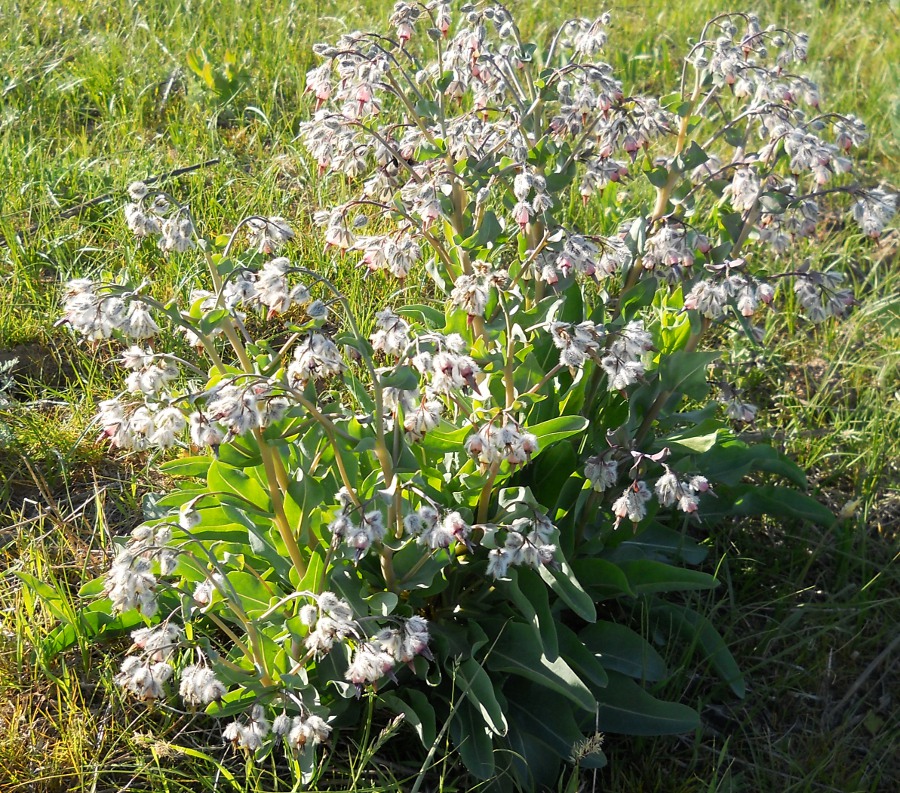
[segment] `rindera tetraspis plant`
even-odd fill
[[[853,301],[837,272],[818,273],[790,262],[791,242],[814,234],[822,203],[848,192],[865,234],[876,237],[892,215],[897,198],[886,188],[859,187],[847,152],[865,136],[859,120],[821,111],[815,85],[793,70],[806,57],[806,38],[735,13],[713,18],[687,56],[678,90],[661,98],[630,95],[600,56],[609,19],[566,21],[545,49],[522,41],[510,12],[501,6],[398,5],[387,34],[353,33],[316,49],[323,62],[307,76],[317,109],[300,134],[325,178],[343,178],[356,197],[315,215],[334,254],[399,281],[425,270],[432,285],[410,304],[408,284],[376,312],[373,333],[363,334],[355,309],[328,279],[286,256],[293,233],[285,218],[248,216],[228,236],[200,239],[188,206],[136,182],[124,215],[136,237],[155,239],[166,255],[203,258],[208,273],[191,292],[160,303],[149,283],[78,280],[67,285],[64,321],[88,340],[125,339],[126,391],[100,405],[101,435],[123,450],[190,446],[194,453],[161,466],[181,483],[149,504],[146,521],[120,542],[110,572],[85,586],[81,627],[107,634],[136,629],[117,682],[139,698],[205,712],[224,720],[224,739],[259,757],[282,745],[304,779],[314,772],[317,746],[362,718],[361,694],[406,718],[429,748],[444,724],[470,773],[528,789],[553,782],[563,761],[601,765],[603,754],[576,752],[594,731],[658,734],[693,730],[699,718],[689,704],[658,701],[641,685],[666,680],[666,663],[645,635],[669,643],[685,632],[738,696],[744,692],[739,668],[711,623],[666,593],[713,588],[715,577],[686,567],[703,561],[707,550],[696,542],[724,516],[766,511],[827,522],[829,513],[803,494],[804,474],[769,447],[741,443],[733,428],[754,419],[755,408],[734,391],[712,395],[706,372],[717,353],[699,349],[710,328],[751,326],[787,283],[810,321],[843,315]],[[193,358],[159,349],[161,323],[185,333]],[[742,481],[752,471],[780,476],[794,487]]]

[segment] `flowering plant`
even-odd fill
[[[718,354],[698,348],[713,327],[755,334],[752,324],[790,282],[800,309],[812,322],[844,314],[854,301],[837,273],[782,266],[794,241],[814,234],[823,202],[848,192],[864,233],[876,237],[895,211],[896,195],[851,184],[849,150],[865,138],[860,120],[820,111],[816,85],[792,69],[806,57],[806,38],[735,13],[709,21],[686,60],[679,90],[661,98],[631,95],[599,56],[606,42],[608,17],[563,23],[546,48],[524,42],[508,9],[497,5],[464,5],[456,21],[447,3],[395,5],[389,34],[352,33],[316,50],[323,62],[307,75],[317,110],[299,134],[323,174],[345,179],[355,197],[314,216],[334,254],[398,282],[427,272],[431,284],[410,304],[403,288],[375,312],[372,333],[364,333],[357,311],[326,277],[287,258],[293,233],[284,217],[247,216],[229,236],[202,239],[188,207],[140,182],[131,185],[124,219],[136,237],[155,239],[165,255],[203,257],[209,280],[162,303],[148,283],[78,280],[67,285],[64,321],[89,341],[126,340],[124,393],[99,405],[102,434],[116,448],[139,450],[190,446],[194,453],[162,464],[179,484],[148,505],[147,520],[121,541],[108,574],[83,588],[97,633],[134,632],[117,683],[141,699],[167,701],[173,674],[184,706],[225,720],[224,739],[258,757],[281,745],[306,781],[315,771],[316,747],[359,719],[362,693],[406,718],[428,748],[447,730],[471,774],[486,779],[503,766],[524,789],[553,781],[563,760],[603,764],[600,748],[578,754],[584,732],[668,733],[694,729],[699,717],[689,705],[660,701],[639,684],[666,678],[664,657],[627,622],[636,603],[663,642],[687,632],[737,696],[744,682],[726,645],[706,618],[661,594],[716,587],[714,576],[692,569],[707,553],[694,537],[725,515],[770,511],[827,522],[831,514],[794,489],[743,480],[753,470],[804,485],[803,473],[767,446],[748,447],[734,432],[757,412],[733,387],[712,395],[706,372]],[[579,204],[603,210],[590,221]]]

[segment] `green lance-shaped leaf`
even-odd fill
[[[493,743],[481,715],[476,706],[466,699],[456,704],[449,717],[451,719],[450,728],[451,737],[467,770],[478,779],[486,780],[493,776],[495,770],[494,751]]]
[[[268,494],[262,487],[257,479],[249,475],[242,470],[234,468],[219,461],[215,460],[209,466],[207,477],[208,484],[211,489],[234,493],[265,510],[271,510],[271,502]]]
[[[487,667],[493,671],[504,671],[532,680],[565,697],[588,712],[594,712],[595,700],[590,691],[571,667],[561,657],[551,661],[544,652],[541,643],[540,636],[529,626],[523,623],[512,622],[505,627],[486,662]]]
[[[555,442],[575,435],[585,430],[589,424],[588,420],[580,416],[571,415],[562,416],[530,426],[529,431],[537,437],[541,448],[538,452]]]
[[[637,679],[653,682],[664,679],[667,673],[665,661],[653,647],[642,637],[624,625],[604,621],[600,621],[584,628],[579,634],[579,638],[588,649],[597,656],[604,669],[621,673]]]
[[[763,445],[750,446],[736,439],[723,442],[711,449],[695,461],[699,470],[708,471],[711,481],[736,486],[746,474],[753,470],[762,471],[782,476],[802,488],[807,487],[807,479],[801,468],[771,446]]]
[[[630,678],[617,672],[610,671],[608,687],[600,694],[597,723],[600,731],[635,735],[671,735],[693,731],[700,725],[699,715],[694,709],[684,705],[656,699]]]
[[[547,587],[535,573],[528,569],[510,569],[507,581],[498,581],[495,585],[501,592],[505,591],[509,598],[517,607],[522,617],[527,620],[541,637],[545,653],[551,658],[557,658],[558,652],[555,618],[551,612]]]
[[[712,418],[691,427],[662,437],[657,437],[652,446],[652,450],[661,450],[664,446],[692,453],[704,453],[715,446],[721,434],[727,432],[717,419]]]
[[[689,146],[676,160],[676,165],[681,172],[692,170],[707,162],[709,157],[702,147],[697,144],[696,141],[692,141]]]
[[[621,295],[619,305],[621,315],[626,321],[630,321],[638,311],[652,304],[656,294],[658,283],[656,277],[643,277],[634,286]]]
[[[510,691],[509,704],[510,731],[505,741],[512,751],[511,768],[518,781],[520,790],[550,790],[555,788],[555,782],[559,777],[560,759],[568,760],[574,748],[583,738],[571,708],[562,707],[536,685],[527,685]]]
[[[508,724],[501,705],[497,699],[492,680],[483,667],[474,658],[469,658],[460,663],[457,672],[457,684],[463,691],[467,692],[468,703],[475,706],[489,729],[496,735],[506,735]]]
[[[587,622],[593,622],[596,618],[596,609],[593,599],[585,590],[579,581],[574,571],[565,558],[559,558],[563,555],[558,549],[559,568],[548,568],[541,565],[540,572],[541,577],[554,593],[560,597],[575,613]]]
[[[581,678],[596,687],[605,688],[608,683],[608,676],[606,670],[597,656],[582,640],[575,632],[561,622],[557,627],[560,654],[573,669],[578,672]]]
[[[687,564],[698,565],[708,556],[708,548],[697,544],[683,533],[666,527],[653,521],[649,526],[638,534],[621,542],[608,556],[610,562],[614,562],[617,569],[624,576],[624,572],[619,565],[624,562],[638,560],[673,561],[679,560]],[[634,595],[629,583],[627,590],[628,594]],[[594,559],[583,561],[593,563]]]
[[[836,520],[835,514],[825,506],[811,497],[791,488],[769,485],[765,486],[746,486],[735,499],[731,514],[743,515],[767,514],[777,517],[808,521],[815,524],[827,527],[831,526]]]
[[[380,693],[380,700],[390,709],[394,712],[405,716],[405,722],[414,729],[425,748],[430,748],[434,742],[437,734],[435,711],[428,698],[423,692],[409,688],[402,688],[395,691]]]
[[[227,578],[234,591],[229,588],[226,589],[228,597],[236,597],[241,608],[248,617],[252,619],[266,611],[272,603],[282,598],[283,594],[269,583],[265,583],[251,573],[240,571],[232,571],[227,574]],[[214,603],[221,595],[217,590],[213,597]]]
[[[572,564],[573,569],[579,580],[583,581],[593,597],[599,601],[615,598],[624,595],[634,596],[627,578],[617,563],[598,557],[575,559]]]
[[[620,566],[628,579],[632,590],[637,594],[643,594],[712,589],[720,584],[712,575],[698,571],[681,568],[662,562],[644,559],[621,562]]]
[[[187,477],[204,477],[206,476],[213,458],[209,456],[190,456],[164,462],[159,466],[159,470],[171,476],[178,477],[182,476]]]
[[[697,400],[703,399],[709,391],[706,374],[709,364],[720,355],[716,352],[691,352],[684,350],[678,350],[663,358],[660,363],[659,370],[660,385],[666,391],[676,394],[682,394],[690,398]]]

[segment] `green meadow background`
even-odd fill
[[[346,262],[324,253],[310,214],[343,195],[339,180],[321,178],[295,138],[311,107],[302,90],[313,44],[361,26],[385,27],[390,2],[255,0],[61,0],[0,2],[0,442],[0,791],[290,791],[291,783],[271,760],[249,767],[223,746],[219,726],[127,702],[111,681],[121,654],[80,639],[72,652],[50,660],[34,650],[56,619],[12,574],[18,570],[39,577],[60,593],[55,608],[71,612],[81,580],[103,572],[108,538],[134,526],[143,494],[167,487],[152,459],[106,453],[90,426],[95,404],[120,387],[110,353],[78,347],[65,328],[55,328],[61,283],[72,277],[122,271],[151,279],[162,296],[200,271],[191,255],[170,260],[130,241],[120,212],[127,182],[217,160],[165,183],[190,205],[204,235],[225,232],[248,213],[287,216],[298,233],[288,255],[333,277],[365,318],[394,287],[381,279],[366,281]],[[896,228],[875,244],[835,215],[812,245],[798,247],[797,257],[845,271],[861,305],[848,319],[812,328],[776,311],[768,317],[764,348],[734,349],[727,360],[762,410],[754,433],[788,452],[808,471],[814,494],[843,516],[833,529],[759,521],[733,524],[710,538],[710,566],[725,584],[713,594],[696,594],[693,605],[717,624],[748,677],[748,695],[737,701],[706,678],[688,676],[674,659],[660,695],[700,705],[704,724],[697,734],[661,739],[606,736],[609,766],[559,789],[610,791],[895,791],[900,785],[898,531],[900,527],[900,296]],[[631,93],[674,90],[687,43],[718,10],[744,10],[811,35],[808,71],[820,81],[824,108],[862,116],[872,133],[863,155],[869,177],[898,186],[900,104],[900,8],[889,0],[756,0],[750,8],[711,0],[608,2],[511,2],[525,35],[544,43],[568,16],[614,15],[607,57]],[[371,744],[384,724],[376,720],[367,736],[341,733],[318,784],[322,790],[391,791],[410,787],[421,762],[412,731],[402,728],[372,754]],[[422,790],[473,790],[449,746],[427,774]],[[240,90],[217,90],[216,76]],[[578,219],[590,228],[591,204]]]

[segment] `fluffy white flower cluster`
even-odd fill
[[[395,3],[393,9],[392,13],[389,18],[389,22],[396,30],[401,46],[405,45],[409,41],[413,34],[413,30],[422,12],[422,8],[417,5],[406,3],[401,1]]]
[[[450,301],[452,305],[465,311],[470,316],[484,316],[491,288],[504,289],[508,283],[509,278],[506,270],[492,270],[484,268],[471,274],[459,275],[450,294]]]
[[[278,216],[270,217],[252,217],[247,220],[248,233],[247,235],[249,247],[255,249],[258,253],[268,255],[276,252],[287,242],[294,237],[294,233],[286,219]]]
[[[132,633],[133,644],[129,651],[139,650],[139,654],[127,657],[114,681],[123,688],[144,700],[162,699],[166,694],[164,684],[172,677],[173,669],[170,662],[175,652],[184,642],[184,631],[178,626],[166,622],[158,627],[138,629]],[[204,664],[187,665],[181,672],[179,692],[185,703],[192,708],[203,706],[220,699],[226,692],[226,688],[211,669]]]
[[[874,238],[878,238],[886,226],[897,212],[898,194],[890,192],[882,187],[867,190],[853,206],[853,216],[867,236]]]
[[[100,437],[109,439],[111,446],[127,449],[142,450],[155,446],[165,448],[172,445],[185,424],[183,414],[175,407],[161,407],[155,403],[149,404],[124,401],[118,397],[100,402],[97,420],[102,428]]]
[[[267,309],[267,318],[271,318],[288,310],[293,305],[307,306],[311,301],[311,296],[305,284],[301,283],[291,286],[288,279],[292,263],[285,257],[278,257],[267,262],[255,273],[249,269],[243,268],[229,276],[222,290],[221,301],[225,308],[233,310],[239,306],[250,307],[258,305]],[[214,293],[199,291],[192,292],[191,299],[192,304],[202,299],[201,308],[204,312],[216,309],[219,298]]]
[[[716,35],[694,49],[693,63],[702,74],[711,75],[714,85],[727,86],[741,107],[736,116],[749,119],[762,143],[757,153],[745,141],[741,148],[740,162],[734,170],[725,192],[736,211],[749,213],[762,202],[761,237],[782,254],[790,244],[791,234],[810,236],[820,216],[818,205],[797,186],[803,176],[810,177],[814,192],[839,176],[852,171],[852,162],[846,155],[855,146],[859,146],[868,138],[865,126],[857,117],[820,113],[820,92],[813,81],[788,69],[788,65],[805,59],[808,45],[807,34],[789,32],[772,26],[763,29],[754,15],[735,14],[718,17],[713,23]],[[854,206],[854,214],[866,234],[877,236],[894,213],[891,208],[882,219],[883,207],[868,212],[864,201]],[[801,209],[786,216],[768,210],[762,197],[767,191],[776,191],[793,200],[788,209]],[[783,150],[792,176],[765,175]],[[888,207],[897,200],[890,192],[884,191],[872,204],[879,206],[881,197],[887,198]],[[830,123],[834,140],[826,140],[824,136]],[[724,170],[718,162],[716,168],[720,176]],[[708,177],[710,162],[703,166]],[[816,112],[809,114],[804,105]]]
[[[250,709],[247,720],[243,722],[236,720],[226,725],[223,734],[224,739],[232,743],[235,747],[255,751],[262,747],[263,742],[271,732],[271,726],[265,715],[264,707],[255,703]]]
[[[283,417],[288,405],[286,398],[277,395],[277,386],[258,383],[240,386],[228,381],[217,386],[205,395],[208,404],[205,409],[192,412],[187,421],[181,409],[161,402],[131,403],[118,398],[102,401],[99,406],[98,421],[103,428],[101,436],[109,439],[112,446],[137,450],[152,448],[167,448],[175,444],[189,422],[190,440],[198,447],[209,447],[215,451],[223,442],[252,429],[265,427]],[[146,395],[162,399],[155,391],[148,391]]]
[[[283,417],[289,405],[288,400],[279,394],[279,385],[275,382],[255,382],[239,384],[229,379],[218,384],[206,394],[206,411],[195,411],[190,418],[191,439],[196,446],[208,445],[215,449],[221,443],[256,428],[265,428]]]
[[[701,476],[693,476],[686,480],[679,480],[678,476],[668,466],[664,466],[666,471],[656,482],[654,488],[658,500],[661,506],[670,507],[677,504],[678,509],[686,513],[692,513],[697,511],[699,504],[698,494],[710,491],[710,486],[707,479]]]
[[[124,212],[126,223],[134,235],[139,238],[150,237],[157,237],[158,247],[164,252],[184,252],[195,247],[194,228],[190,218],[183,207],[179,207],[167,218],[172,208],[169,200],[164,193],[152,193],[144,182],[132,182],[128,188],[129,197],[133,200],[125,205]]]
[[[286,371],[288,382],[292,387],[304,386],[311,380],[321,380],[333,375],[341,374],[346,368],[337,345],[321,333],[314,332],[307,335],[294,350],[293,360],[289,365]]]
[[[402,391],[404,397],[401,402],[404,411],[403,424],[408,439],[414,443],[421,442],[427,433],[437,427],[444,410],[444,404],[437,399],[426,397],[421,399],[418,393],[413,391]]]
[[[404,278],[421,252],[407,232],[421,233],[441,218],[451,219],[456,210],[453,180],[442,157],[420,157],[421,149],[439,137],[455,160],[505,156],[525,164],[531,144],[524,136],[514,113],[473,114],[462,98],[468,94],[475,109],[509,109],[525,101],[517,74],[526,66],[510,12],[501,6],[472,7],[464,7],[461,27],[440,49],[440,58],[421,64],[414,78],[419,95],[443,92],[441,120],[424,115],[415,124],[379,125],[376,136],[365,133],[355,120],[396,102],[397,82],[406,87],[396,68],[396,56],[384,40],[356,33],[343,35],[334,46],[318,45],[314,49],[326,62],[307,73],[307,89],[317,97],[315,117],[301,126],[300,138],[324,171],[331,168],[353,178],[368,175],[362,190],[366,200],[401,207],[403,218],[395,235],[356,238],[347,214],[353,202],[316,215],[315,221],[325,228],[326,245],[363,251],[363,263],[372,269],[386,269]],[[607,15],[593,22],[574,20],[561,31],[558,44],[573,51],[579,67],[558,71],[557,99],[550,110],[549,128],[557,137],[582,138],[579,158],[588,168],[581,187],[584,197],[627,174],[626,166],[612,157],[619,150],[631,158],[654,137],[672,130],[672,117],[653,97],[624,97],[622,86],[606,63],[590,63],[606,42]],[[542,278],[550,284],[574,272],[613,274],[628,256],[625,246],[610,246],[609,256],[600,257],[596,244],[576,236],[555,261],[541,256]],[[512,183],[512,218],[523,234],[554,204],[544,173],[524,164],[518,167]],[[402,1],[395,6],[392,21],[402,48],[423,16],[420,7]],[[464,279],[453,298],[475,316],[483,312],[484,290]],[[451,27],[448,3],[427,4],[434,27],[428,30],[433,39],[446,36]],[[460,112],[452,113],[458,99]]]
[[[582,274],[590,277],[596,275],[601,258],[601,248],[594,240],[579,234],[571,233],[566,235],[562,248],[556,255],[550,254],[540,258],[541,268],[540,278],[550,285],[556,284],[561,277],[565,278],[577,274]]]
[[[331,726],[318,715],[311,713],[301,716],[289,717],[286,713],[282,713],[273,720],[271,729],[273,734],[286,737],[288,745],[295,750],[302,750],[306,747],[313,747],[319,745],[328,740],[332,730]]]
[[[559,365],[569,368],[571,372],[582,367],[588,358],[598,359],[598,354],[605,337],[605,330],[591,321],[586,320],[576,325],[558,321],[551,321],[548,327],[554,344],[560,351]]]
[[[411,663],[417,655],[431,656],[428,647],[430,637],[426,619],[414,615],[405,621],[402,630],[387,628],[382,630],[369,641],[361,643],[356,649],[349,666],[345,673],[345,679],[356,686],[357,690],[361,693],[365,686],[377,683],[382,677],[391,676],[396,665],[400,663]]]
[[[595,20],[581,19],[572,20],[565,24],[562,32],[567,38],[562,42],[573,49],[576,55],[589,58],[594,56],[605,47],[608,40],[607,28],[611,21],[610,13],[605,13]]]
[[[447,548],[454,542],[460,542],[471,548],[469,540],[471,528],[457,511],[448,512],[442,519],[437,509],[427,505],[422,505],[418,510],[407,515],[404,519],[404,528],[407,534],[416,538],[419,545],[433,549]]]
[[[802,272],[794,281],[794,291],[809,320],[816,323],[821,322],[830,317],[843,317],[855,301],[852,289],[840,288],[844,278],[843,274],[835,271],[823,272],[811,272]]]
[[[611,507],[616,519],[613,527],[618,528],[621,522],[626,518],[635,525],[646,517],[648,503],[655,492],[659,504],[664,507],[676,506],[682,511],[688,514],[697,512],[699,505],[699,495],[712,490],[705,477],[695,475],[682,481],[668,466],[664,466],[665,472],[657,481],[652,492],[644,480],[633,480]]]
[[[380,112],[384,90],[383,77],[388,65],[388,59],[379,44],[366,34],[356,31],[341,36],[334,48],[322,44],[314,46],[314,52],[332,60],[312,72],[312,84],[308,83],[307,90],[313,89],[318,98],[325,96],[325,101],[332,101],[340,106],[340,113],[347,118],[360,119]]]
[[[536,513],[533,518],[518,518],[510,525],[506,527],[506,537],[503,547],[493,549],[489,552],[488,559],[487,573],[495,578],[502,578],[506,576],[510,566],[522,565],[538,569],[542,566],[550,566],[555,563],[556,545],[551,542],[555,527],[546,515]]]
[[[735,168],[731,182],[724,189],[724,194],[729,196],[732,208],[738,212],[749,211],[754,207],[762,190],[762,183],[758,172],[751,167]]]
[[[352,250],[363,252],[361,262],[372,272],[383,270],[401,280],[406,278],[415,264],[421,259],[422,254],[421,247],[409,233],[401,232],[397,234],[378,236],[357,236],[353,241]],[[330,236],[326,230],[326,239]]]
[[[203,608],[211,603],[213,595],[216,590],[225,591],[223,588],[225,582],[224,577],[220,572],[207,573],[207,578],[197,584],[192,593],[191,598],[196,606]]]
[[[173,669],[169,663],[165,662],[150,663],[139,656],[129,656],[123,663],[120,672],[113,678],[116,684],[143,700],[154,700],[165,696],[164,684],[172,677]]]
[[[404,355],[411,342],[409,323],[390,309],[384,309],[376,313],[375,318],[376,331],[370,337],[373,350],[383,352],[386,356],[397,357]]]
[[[326,591],[319,595],[315,605],[309,604],[300,609],[300,617],[303,624],[312,629],[305,641],[305,647],[318,658],[331,651],[335,643],[357,635],[358,631],[354,619],[352,610],[348,603],[338,598],[334,593]]]
[[[512,211],[513,219],[524,231],[535,215],[540,215],[552,207],[552,198],[547,190],[545,177],[523,166],[521,171],[516,175],[513,181],[513,193],[516,199],[516,203]]]
[[[246,268],[241,268],[228,275],[220,295],[207,290],[192,289],[189,302],[204,314],[222,307],[227,308],[242,322],[246,315],[237,311],[238,307],[251,308],[258,306],[266,310],[268,320],[287,311],[294,305],[309,306],[312,301],[308,288],[302,283],[291,285],[287,277],[292,268],[290,260],[285,257],[278,257],[267,262],[256,272]],[[199,338],[191,329],[183,329],[191,345],[199,345]],[[215,336],[222,332],[222,327],[216,327],[208,335]],[[312,313],[312,308],[307,308],[308,313]]]
[[[500,426],[489,423],[483,426],[476,432],[468,436],[465,442],[465,449],[468,454],[479,461],[484,468],[499,464],[504,461],[513,466],[524,465],[539,448],[539,442],[534,434],[522,431],[520,427],[511,420]]]
[[[446,44],[442,64],[429,64],[425,71],[434,79],[434,70],[441,67],[452,76],[444,92],[447,98],[461,101],[466,93],[470,91],[474,107],[479,110],[502,104],[507,97],[508,85],[505,75],[506,70],[518,70],[521,65],[518,55],[518,49],[511,43],[494,43],[489,37],[489,22],[496,31],[500,40],[511,37],[514,29],[509,13],[500,6],[487,6],[482,11],[471,5],[461,8],[466,23]]]
[[[711,269],[724,273],[724,277],[718,280],[708,279],[696,282],[684,299],[684,308],[698,310],[702,315],[711,319],[718,319],[726,315],[729,304],[733,301],[738,312],[745,317],[752,317],[761,304],[770,305],[774,297],[774,288],[769,284],[758,280],[739,271],[747,264],[744,259],[724,261],[721,265],[714,265]]]
[[[425,351],[417,353],[412,360],[413,365],[420,373],[428,376],[431,391],[436,394],[450,394],[455,391],[477,390],[476,376],[480,374],[480,368],[470,356],[461,352],[468,347],[458,334],[452,334],[445,338],[441,346],[445,348],[433,354]]]
[[[808,238],[814,234],[822,213],[818,203],[814,199],[800,197],[791,201],[787,207],[774,209],[762,205],[757,231],[760,240],[768,244],[776,255],[785,254],[795,238]],[[800,191],[794,179],[783,179],[779,189],[786,195],[797,195]]]
[[[332,520],[328,527],[332,535],[332,543],[344,541],[354,552],[354,562],[358,563],[367,553],[372,544],[381,542],[385,536],[386,530],[383,516],[380,510],[376,509],[365,512],[357,518],[358,524],[354,519],[359,513],[359,509],[350,498],[345,488],[336,495],[341,505],[339,514]]]
[[[91,341],[95,341],[110,338],[116,330],[127,337],[134,339],[144,339],[153,337],[159,332],[159,328],[146,306],[138,300],[133,300],[128,303],[120,297],[114,295],[88,279],[76,279],[67,283],[64,299],[64,314],[60,322],[68,324],[76,331]]]
[[[613,457],[600,454],[587,459],[584,471],[586,479],[590,482],[592,489],[597,492],[603,492],[611,487],[616,483],[618,476],[618,463]]]
[[[634,524],[638,524],[647,514],[647,503],[652,497],[652,493],[645,482],[641,480],[636,480],[630,484],[612,506],[613,514],[617,517],[614,525],[617,529],[621,521],[627,517]]]
[[[623,162],[610,157],[604,158],[599,157],[594,159],[587,159],[586,167],[580,183],[580,193],[585,204],[589,201],[591,196],[600,191],[610,183],[618,183],[628,176],[630,168]]]
[[[624,241],[618,237],[600,238],[589,238],[579,234],[572,233],[566,234],[561,228],[550,239],[565,237],[563,245],[557,250],[552,250],[552,246],[540,252],[534,259],[537,276],[548,285],[556,285],[560,279],[580,274],[599,279],[617,274],[630,263],[632,256]]]
[[[132,393],[141,393],[147,396],[155,397],[172,381],[176,379],[180,374],[177,366],[165,355],[155,355],[149,350],[145,350],[137,346],[132,346],[122,354],[120,360],[124,368],[131,370],[125,382],[127,390]]]
[[[805,33],[793,34],[771,26],[763,30],[757,17],[752,14],[733,14],[717,17],[714,21],[718,36],[695,51],[694,62],[699,69],[708,70],[716,84],[732,86],[738,91],[741,81],[771,85],[772,80],[781,80],[784,85],[801,83],[802,79],[786,71],[785,67],[794,62],[806,60],[808,37]],[[746,27],[744,31],[740,31],[737,23],[742,21]],[[810,104],[816,104],[814,94],[809,93]],[[774,50],[774,58],[770,58],[770,48]],[[772,61],[772,67],[765,65],[768,60]],[[806,90],[814,92],[814,85]]]
[[[704,235],[687,231],[683,225],[675,222],[668,222],[663,224],[647,238],[642,258],[642,264],[645,269],[652,270],[667,281],[675,283],[690,277],[691,268],[695,261],[695,250],[704,255],[712,249],[708,238]]]
[[[601,367],[607,375],[607,386],[610,391],[615,390],[621,391],[638,381],[644,375],[645,367],[643,361],[644,354],[652,348],[652,338],[644,328],[643,320],[634,320],[619,331],[608,348],[608,354],[601,359]]]
[[[724,392],[722,397],[719,401],[725,406],[726,415],[732,420],[744,423],[749,423],[754,421],[758,410],[757,406],[741,398],[738,394],[734,393],[730,390],[726,395]]]
[[[143,628],[133,631],[131,635],[133,643],[131,650],[140,650],[146,659],[153,662],[168,661],[184,640],[184,631],[178,626],[170,622],[165,622],[158,626],[151,628]]]
[[[408,214],[419,219],[423,229],[428,229],[436,220],[448,217],[441,199],[448,197],[452,192],[452,186],[442,174],[431,174],[427,169],[430,164],[426,163],[418,169],[417,173],[422,174],[417,182],[414,178],[400,188],[400,197],[408,210]]]
[[[219,701],[226,694],[226,689],[224,685],[210,668],[201,664],[187,665],[181,672],[179,689],[179,693],[186,705],[192,708],[203,707],[215,701]]]
[[[437,426],[446,408],[440,397],[452,395],[453,391],[478,392],[480,368],[466,352],[469,347],[460,334],[427,333],[412,337],[408,323],[388,309],[376,315],[376,330],[371,337],[373,349],[394,356],[408,355],[412,367],[427,380],[423,391],[386,387],[383,392],[384,419],[389,430],[393,425],[394,418],[402,414],[402,422],[408,438],[415,443],[421,441],[427,433]]]
[[[111,600],[113,613],[121,613],[136,609],[145,617],[154,617],[158,608],[155,591],[157,579],[153,571],[153,564],[156,560],[160,575],[168,575],[173,572],[176,562],[176,552],[166,546],[171,538],[171,529],[166,526],[153,527],[142,525],[134,530],[130,539],[116,557],[106,575],[103,594]]]

